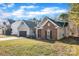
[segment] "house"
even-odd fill
[[[11,19],[9,19],[6,21],[10,24],[7,25],[5,24],[7,28],[6,31],[6,35],[11,35],[12,30],[11,27],[12,23],[16,22],[15,21]]]
[[[44,39],[53,40],[60,39],[66,37],[70,36],[69,35],[68,27],[68,23],[67,22],[57,21],[54,20],[48,17],[46,17],[37,25],[36,30],[36,38],[39,39]],[[63,26],[64,26],[64,27],[63,28]]]
[[[26,20],[28,21],[24,20],[20,21],[22,20],[17,20],[19,21],[15,21],[12,25],[11,27],[12,29],[12,33],[11,34],[13,35],[25,37],[35,37],[35,32],[36,28],[35,30],[36,24],[34,22],[30,21]]]
[[[79,25],[78,25],[72,20],[73,21],[69,21],[69,35],[75,37],[79,37]]]
[[[0,35],[4,35],[6,30],[6,27],[5,27],[1,25],[0,26]]]
[[[3,35],[3,34],[7,35],[11,35],[11,25],[14,21],[15,20],[3,19],[0,21],[0,34]]]

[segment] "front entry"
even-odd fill
[[[27,31],[19,31],[19,36],[24,37],[28,36],[27,35]]]
[[[52,31],[50,30],[46,30],[45,33],[45,38],[49,40],[52,39]]]

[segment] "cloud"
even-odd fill
[[[16,10],[12,12],[12,15],[18,17],[26,17],[25,13],[26,15],[28,12],[24,9],[27,8],[37,8],[39,6],[30,5],[32,6],[20,6],[20,9]]]
[[[68,11],[65,9],[61,9],[57,7],[52,7],[50,8],[45,8],[41,11],[51,13],[53,14],[58,13],[64,13]]]
[[[20,17],[24,14],[24,10],[22,9],[15,11],[11,14],[18,17]]]
[[[7,17],[11,16],[11,13],[8,13],[6,12],[1,15]]]
[[[46,8],[45,8],[41,11],[46,11],[46,12],[54,10],[57,10],[61,8],[57,7],[48,7]]]
[[[10,17],[11,15],[11,13],[6,12],[0,9],[0,18],[6,17]]]
[[[17,17],[21,17],[25,14],[23,13],[27,11],[24,10],[25,6],[21,6],[20,9],[16,10],[12,12],[12,15]]]
[[[35,6],[31,5],[32,6],[19,6],[21,7],[17,10],[14,10],[14,11],[10,13],[8,12],[0,11],[0,14],[2,14],[2,16],[9,17],[10,16],[14,16],[18,18],[24,17],[25,18],[31,18],[44,15],[51,15],[52,16],[56,14],[59,14],[68,12],[68,10],[59,8],[60,7],[47,7],[37,11],[29,11],[24,9],[27,8],[35,8],[39,6]],[[11,4],[10,3],[10,5],[11,5]]]
[[[1,6],[2,4],[3,8],[1,9],[6,9],[7,7],[10,8],[14,6],[14,3],[0,3]]]
[[[4,3],[5,8],[6,6],[9,7],[13,7],[14,5],[14,3]]]
[[[35,16],[37,16],[40,15],[38,16],[43,15],[49,15],[54,14],[52,15],[57,14],[69,12],[65,9],[61,9],[57,7],[53,7],[51,8],[45,8],[40,11],[33,11],[28,13],[29,18],[30,17]]]
[[[22,9],[26,8],[30,9],[31,8],[37,8],[38,6],[31,5],[29,6],[21,6]]]
[[[68,11],[65,9],[61,9],[57,7],[55,7],[45,8],[39,11],[25,11],[24,9],[25,7],[24,7],[19,10],[15,12],[17,13],[13,13],[18,17],[19,16],[20,17],[24,17],[31,18],[32,16],[32,18],[37,16],[48,15],[52,15],[52,16],[56,14],[65,13]]]

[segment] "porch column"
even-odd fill
[[[38,38],[38,29],[36,29],[36,38]]]
[[[19,38],[19,32],[18,30],[17,35]]]

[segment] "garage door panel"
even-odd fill
[[[25,31],[20,31],[19,34],[19,36],[26,37],[27,36],[27,32]]]

